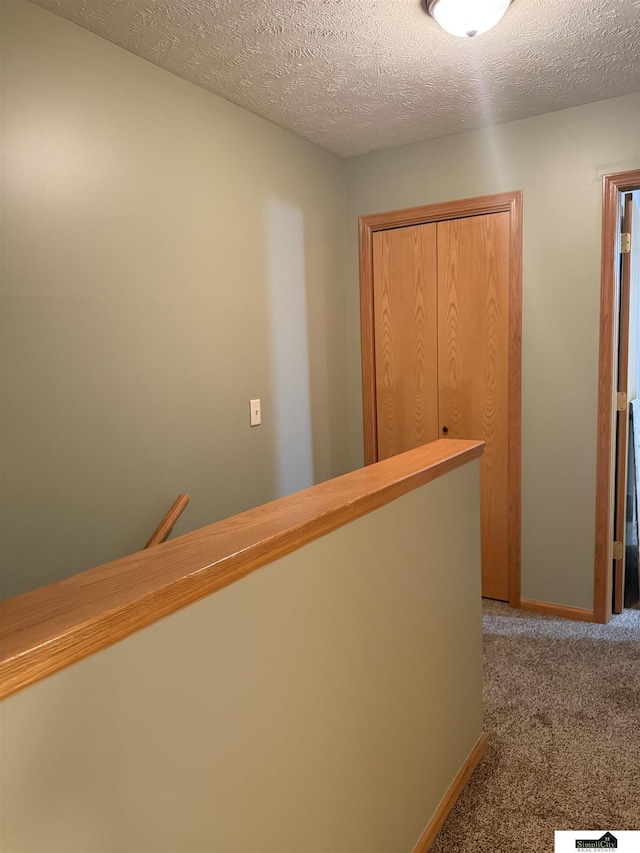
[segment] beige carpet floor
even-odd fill
[[[490,742],[484,758],[438,835],[432,853],[474,852],[511,853],[527,850],[554,851],[554,829],[615,830],[640,830],[640,610],[628,610],[604,627],[512,611],[507,605],[486,601],[484,607],[485,696],[485,728]]]

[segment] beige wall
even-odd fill
[[[23,0],[4,0],[3,12],[2,501],[4,596],[66,575],[140,547],[176,493],[187,490],[193,499],[178,533],[362,464],[356,217],[362,214],[518,188],[524,189],[523,439],[523,596],[588,608],[592,603],[601,175],[640,166],[640,96],[635,95],[343,161]],[[249,397],[263,399],[264,425],[251,431],[247,425]],[[345,287],[344,229],[348,247]]]
[[[2,214],[2,563],[4,597],[57,579],[141,547],[179,491],[190,493],[192,502],[176,532],[186,531],[343,472],[349,468],[344,285],[344,161],[56,16],[22,0],[2,0],[2,85],[3,135]],[[249,428],[249,398],[262,398],[263,426]]]
[[[512,123],[358,157],[349,161],[348,206],[349,251],[352,436],[354,459],[361,456],[360,385],[357,249],[356,216],[394,209],[516,189],[524,190],[522,477],[522,597],[588,608],[592,606],[593,588],[601,191],[601,175],[640,167],[640,95],[633,95]]]
[[[11,853],[345,853],[409,853],[482,733],[482,701],[478,465],[476,460],[268,566],[212,596],[6,700],[0,705],[2,744],[2,850]]]

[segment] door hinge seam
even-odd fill
[[[613,541],[613,560],[621,560],[623,557],[623,543],[619,541]]]
[[[620,253],[625,254],[630,252],[631,240],[631,236],[630,232],[623,232],[620,236]]]
[[[627,407],[627,394],[624,392],[617,392],[616,399],[616,410],[620,412],[621,411],[625,411]]]

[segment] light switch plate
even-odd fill
[[[250,426],[257,426],[261,424],[261,399],[254,399],[250,401]]]

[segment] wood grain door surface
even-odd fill
[[[459,219],[438,223],[438,378],[440,434],[453,438],[477,437],[487,442],[481,462],[482,587],[484,596],[504,600],[509,599],[509,505],[508,472],[509,448],[508,411],[509,233],[509,214],[505,212]]]
[[[481,466],[482,595],[507,601],[509,597],[509,450],[508,413],[509,271],[510,216],[506,211],[380,231],[373,234],[375,372],[378,460],[441,437],[483,439],[486,443]]]
[[[437,439],[439,433],[437,387],[437,336],[436,243],[437,225],[433,223],[378,232],[373,235],[373,263],[377,434],[379,461]]]

